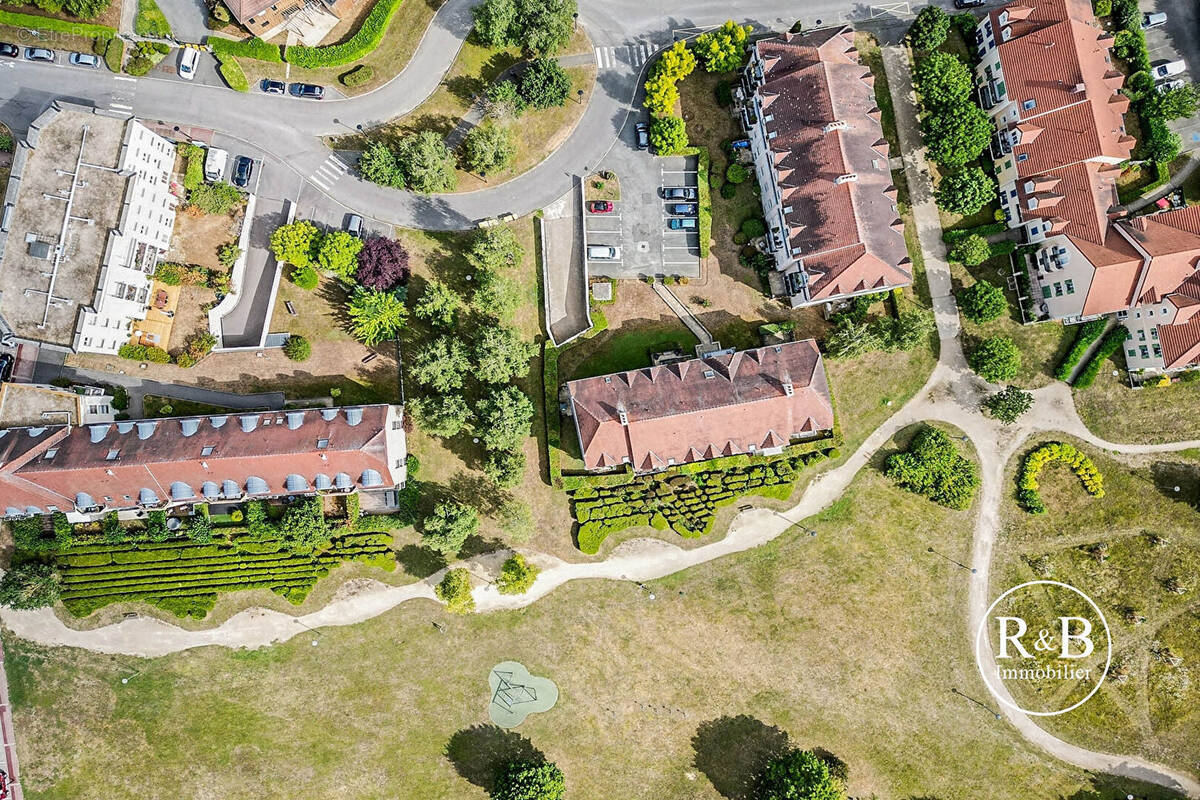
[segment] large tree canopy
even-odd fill
[[[574,29],[577,6],[575,0],[486,0],[473,9],[476,33],[483,42],[494,47],[522,47],[528,52],[541,56],[552,55],[563,48],[570,40]]]

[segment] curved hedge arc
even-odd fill
[[[1098,498],[1104,497],[1103,478],[1091,458],[1069,443],[1047,442],[1035,448],[1025,455],[1017,480],[1018,486],[1017,498],[1020,506],[1029,513],[1038,514],[1045,513],[1047,509],[1040,496],[1038,478],[1043,467],[1053,461],[1061,461],[1067,464],[1079,479],[1089,495]]]

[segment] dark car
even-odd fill
[[[634,127],[636,144],[639,149],[649,149],[648,126],[645,122],[637,122]]]
[[[15,58],[19,56],[19,48],[13,44],[5,42],[0,42],[0,56]]]
[[[71,52],[68,61],[71,65],[95,69],[99,69],[101,61],[96,55],[92,54],[76,52]]]
[[[11,379],[15,363],[15,358],[13,354],[9,353],[0,354],[0,383],[7,382]]]
[[[954,6],[959,9],[971,8],[974,7],[980,7],[985,5],[986,0],[954,0]]]
[[[307,99],[322,100],[324,95],[324,87],[318,85],[302,83],[293,83],[291,86],[293,94],[297,97]]]
[[[696,216],[698,212],[698,208],[697,204],[691,203],[672,203],[667,206],[668,213],[679,216]]]
[[[668,227],[673,230],[695,230],[698,226],[698,220],[694,217],[675,217],[668,220]]]
[[[236,161],[232,181],[234,185],[240,188],[246,188],[250,181],[253,171],[254,162],[250,157],[244,156],[239,156]]]
[[[270,79],[263,79],[260,85],[261,91],[265,93],[282,95],[286,93],[286,86],[284,82]]]
[[[678,200],[695,201],[698,197],[696,189],[691,187],[664,187],[662,190],[662,197],[667,200]]]
[[[34,61],[55,62],[55,55],[54,51],[46,48],[34,47],[27,47],[25,50],[25,59],[29,61]]]

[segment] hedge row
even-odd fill
[[[1078,389],[1088,388],[1093,383],[1105,361],[1117,353],[1122,347],[1127,335],[1126,329],[1121,324],[1110,330],[1094,353],[1091,359],[1076,377],[1073,386]]]
[[[211,47],[214,54],[219,60],[225,57],[240,57],[275,63],[282,63],[283,59],[280,46],[269,43],[257,37],[246,40],[235,40],[218,37],[209,37],[208,43]]]
[[[0,25],[5,25],[42,31],[56,32],[84,37],[101,37],[112,38],[117,36],[117,30],[109,26],[69,21],[40,16],[0,10]]]
[[[1046,512],[1046,508],[1040,496],[1038,478],[1045,465],[1055,460],[1065,462],[1080,480],[1089,495],[1099,498],[1104,496],[1103,478],[1090,458],[1069,443],[1049,442],[1037,447],[1025,456],[1018,477],[1018,502],[1023,509],[1030,513],[1041,514]]]
[[[973,234],[979,235],[985,237],[1002,233],[1008,230],[1007,224],[1003,222],[994,222],[984,224],[971,228],[951,230],[944,231],[942,235],[943,241],[948,244],[953,244]]]
[[[716,509],[749,494],[761,494],[780,499],[790,496],[798,470],[825,457],[824,453],[818,451],[805,454],[779,457],[764,463],[718,469],[709,468],[692,474],[659,474],[640,476],[630,483],[616,486],[586,486],[576,489],[570,496],[572,515],[579,526],[577,534],[578,546],[585,553],[594,554],[609,534],[632,527],[648,525],[660,530],[670,529],[687,538],[701,537],[711,531]]]
[[[561,415],[554,411],[558,406],[558,365],[559,349],[547,338],[543,345],[542,358],[542,368],[544,395],[544,418],[550,484],[555,488],[562,488],[563,482],[561,463],[562,452],[561,445]]]
[[[1064,357],[1056,369],[1055,376],[1058,380],[1069,381],[1072,373],[1090,346],[1103,335],[1108,322],[1106,318],[1089,320],[1078,327],[1075,339],[1071,349]]]
[[[394,14],[403,0],[376,0],[375,4],[353,36],[346,41],[339,44],[314,47],[295,45],[286,47],[285,57],[288,62],[299,67],[312,69],[345,65],[369,55],[378,45],[385,33]]]
[[[681,151],[681,155],[694,155],[697,159],[697,179],[699,255],[701,259],[709,256],[712,233],[712,213],[711,190],[709,179],[711,161],[708,149],[704,147],[694,146]]]

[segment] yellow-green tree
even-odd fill
[[[721,27],[703,34],[697,38],[695,48],[696,55],[703,61],[706,71],[711,73],[726,72],[738,69],[744,62],[746,45],[750,27],[737,24],[732,20],[728,20]]]
[[[696,57],[688,48],[683,40],[675,42],[673,46],[661,54],[651,71],[651,75],[667,75],[674,81],[679,81],[691,74],[694,70],[696,65]]]
[[[679,95],[675,80],[665,73],[659,73],[650,77],[645,84],[646,94],[644,105],[649,111],[652,116],[661,117],[671,116],[679,99]]]

